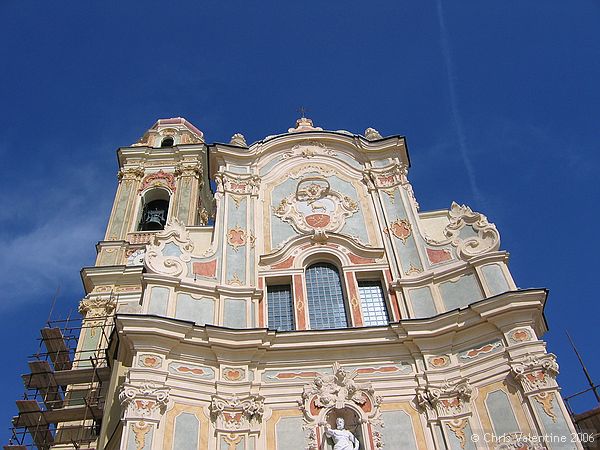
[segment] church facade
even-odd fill
[[[547,437],[545,448],[582,448],[570,439],[574,430],[556,382],[559,367],[542,338],[547,328],[543,313],[547,292],[543,289],[518,289],[510,273],[497,228],[482,214],[453,202],[448,210],[422,212],[408,179],[409,159],[403,136],[383,137],[371,127],[363,135],[323,130],[304,117],[286,133],[268,137],[249,146],[239,133],[227,144],[205,144],[203,133],[184,119],[161,119],[134,145],[118,149],[119,170],[118,187],[104,240],[99,243],[96,265],[81,270],[86,293],[80,307],[85,327],[76,351],[87,354],[106,348],[108,369],[104,380],[94,385],[103,399],[90,448],[114,450],[292,450],[353,449],[355,440],[360,449],[437,449],[441,450],[542,448],[536,438]],[[554,442],[563,435],[567,442]]]

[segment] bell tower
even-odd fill
[[[148,243],[155,232],[164,229],[167,222],[176,219],[185,226],[203,226],[208,224],[213,215],[213,201],[208,180],[208,167],[207,149],[202,132],[183,118],[159,119],[133,146],[119,148],[117,153],[119,166],[118,178],[119,182],[105,237],[99,246],[97,265],[110,265],[121,264],[124,257],[128,257],[141,249],[141,245]]]

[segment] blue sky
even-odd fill
[[[0,62],[0,142],[2,201],[0,212],[0,290],[5,369],[0,377],[4,393],[0,406],[0,437],[3,443],[22,388],[19,374],[25,372],[27,355],[36,352],[38,331],[47,319],[53,294],[61,286],[55,318],[75,309],[82,295],[79,268],[94,264],[94,244],[102,238],[116,185],[116,148],[136,141],[158,118],[183,116],[200,128],[209,142],[227,142],[232,134],[241,131],[249,142],[289,129],[303,105],[317,126],[361,133],[370,125],[384,134],[406,134],[412,165],[410,177],[422,210],[446,208],[455,200],[485,213],[501,232],[502,247],[511,253],[510,267],[519,287],[549,287],[547,350],[558,353],[564,394],[585,388],[585,380],[564,334],[569,329],[596,380],[600,383],[600,362],[597,358],[599,304],[597,266],[600,249],[598,235],[600,116],[600,7],[597,1],[522,0],[449,2],[445,0],[358,2],[174,1],[0,1]]]

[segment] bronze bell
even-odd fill
[[[156,231],[164,229],[166,222],[169,201],[161,200],[154,200],[145,205],[142,217],[142,221],[140,227],[141,231]]]

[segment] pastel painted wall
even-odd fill
[[[170,294],[170,289],[165,287],[155,286],[151,288],[151,289],[148,307],[148,314],[163,316],[167,316],[168,302]]]
[[[460,276],[457,278],[440,283],[439,290],[446,310],[451,310],[465,307],[472,303],[484,298],[482,291],[474,274],[466,274]]]
[[[276,430],[276,450],[297,450],[302,447],[305,440],[304,432],[302,428],[303,424],[303,420],[302,417],[281,417],[275,426]]]
[[[173,444],[173,449],[182,450],[199,450],[200,425],[198,420],[194,414],[186,413],[181,413],[175,420],[175,426]]]
[[[411,418],[405,411],[386,411],[381,414],[385,425],[382,431],[384,446],[385,449],[394,450],[417,450],[416,439]]]
[[[215,300],[207,297],[196,298],[189,294],[179,293],[177,296],[175,318],[192,321],[199,325],[214,324]]]
[[[223,316],[223,326],[233,328],[245,328],[249,325],[247,323],[246,308],[247,302],[244,300],[229,298],[224,299]]]
[[[511,433],[521,431],[510,404],[508,396],[503,390],[496,390],[489,393],[485,401],[486,406],[491,420],[494,433],[496,436],[500,436]]]

